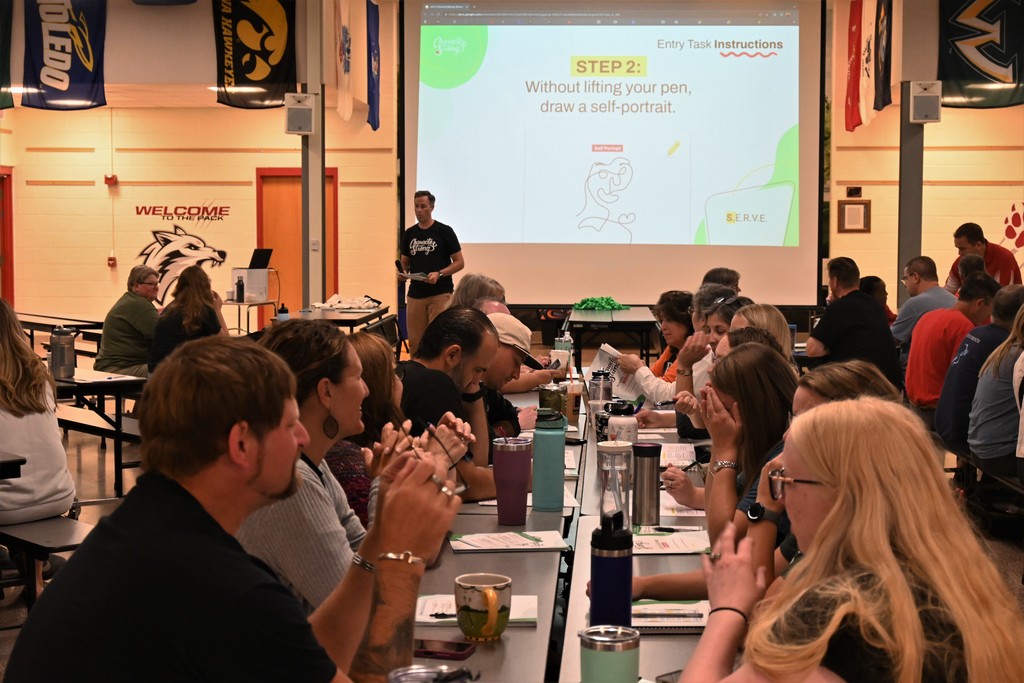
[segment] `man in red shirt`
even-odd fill
[[[954,246],[958,249],[959,255],[952,265],[944,287],[955,295],[962,285],[958,269],[962,257],[968,254],[975,254],[984,258],[985,272],[997,280],[1002,288],[1010,284],[1022,284],[1021,272],[1014,253],[1003,247],[987,241],[980,226],[974,223],[964,223],[954,233]]]
[[[997,281],[985,274],[973,274],[966,279],[960,291],[959,298],[952,308],[931,311],[921,316],[914,330],[906,372],[905,384],[907,397],[930,428],[946,374],[954,355],[969,331],[981,324],[991,316],[994,298],[1000,287]]]

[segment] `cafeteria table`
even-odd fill
[[[559,680],[565,683],[577,683],[581,680],[579,632],[589,626],[589,597],[585,594],[590,576],[590,536],[600,523],[599,515],[587,515],[579,517],[576,540],[576,548],[567,614]],[[693,653],[699,640],[699,635],[664,635],[642,634],[640,646],[640,677],[652,681],[660,675],[682,669]],[[692,571],[700,568],[700,554],[685,555],[641,555],[633,557],[633,576]],[[706,517],[662,517],[661,523],[667,525],[706,525]]]
[[[561,553],[557,551],[521,552],[454,553],[447,541],[437,564],[425,572],[420,588],[420,595],[449,594],[454,592],[454,578],[462,574],[481,572],[502,574],[511,578],[513,595],[536,595],[538,599],[538,619],[536,627],[510,627],[495,643],[478,643],[474,654],[462,662],[449,662],[449,665],[464,666],[481,673],[480,681],[543,681],[550,644]],[[530,512],[525,527],[504,527],[497,525],[497,516],[457,515],[452,531],[459,534],[500,532],[514,528],[529,531],[561,530],[562,519],[559,513]],[[415,638],[463,641],[464,637],[457,626],[424,626],[416,625]],[[415,658],[413,663],[434,666],[444,662],[423,658]]]
[[[651,352],[651,332],[658,330],[658,324],[650,309],[645,306],[636,306],[616,311],[578,310],[573,309],[566,323],[566,328],[574,339],[574,362],[576,367],[582,367],[582,351],[588,337],[600,336],[609,332],[619,332],[636,335],[639,343],[639,355],[648,364],[653,356]]]
[[[306,320],[327,320],[340,327],[347,327],[350,335],[356,328],[376,320],[382,319],[389,311],[389,306],[380,306],[372,309],[334,309],[320,308],[304,309],[293,314],[292,318],[300,318]]]

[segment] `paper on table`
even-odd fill
[[[418,596],[415,620],[416,625],[457,626],[457,621],[456,617],[446,618],[435,618],[430,615],[437,614],[456,614],[456,608],[454,596],[450,594],[439,594]],[[536,626],[538,617],[538,597],[534,595],[512,595],[508,626]]]
[[[661,427],[657,428],[642,428],[638,430],[640,434],[669,433],[674,433],[677,431],[675,427]]]
[[[640,435],[642,438],[637,439],[640,441],[661,441],[665,439],[661,434],[649,432],[641,432]]]
[[[695,450],[693,444],[689,443],[667,443],[662,445],[661,458],[661,467],[667,467],[671,465],[679,466],[693,462],[696,458]]]
[[[641,600],[633,603],[631,625],[644,633],[698,633],[706,627],[710,608],[709,601],[667,601]]]
[[[563,507],[578,507],[579,505],[575,498],[575,495],[568,485],[565,485],[563,492]],[[479,506],[496,506],[497,502],[496,499],[486,499],[488,500],[479,501]],[[532,508],[532,491],[527,494],[527,506]]]
[[[453,552],[530,551],[562,550],[568,548],[559,531],[532,531],[530,532],[507,532],[468,534],[464,535],[452,534],[450,539]]]
[[[613,347],[607,344],[601,344],[585,378],[589,381],[594,370],[607,370],[613,379],[613,394],[628,401],[636,399],[642,395],[642,388],[634,374],[627,375],[620,370],[618,359],[622,354]]]
[[[566,448],[564,452],[564,468],[567,470],[576,470],[577,466],[575,453],[571,448]]]
[[[663,516],[705,516],[705,510],[694,509],[687,507],[676,502],[667,491],[660,491],[660,514]]]
[[[633,551],[634,555],[643,554],[694,554],[708,552],[710,544],[708,533],[705,528],[698,531],[693,531],[672,533],[634,534],[633,539]]]

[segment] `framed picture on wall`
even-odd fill
[[[870,200],[856,199],[852,200],[838,200],[839,211],[838,220],[838,233],[870,233],[871,229],[871,204]]]

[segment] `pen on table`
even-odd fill
[[[533,542],[537,543],[541,543],[543,542],[541,538],[528,534],[524,532],[516,532],[521,536]]]
[[[437,619],[451,619],[456,618],[457,614],[453,613],[435,612],[428,615],[432,618]]]
[[[703,527],[697,526],[687,526],[673,527],[657,526],[652,528],[655,532],[668,533],[690,532],[703,530]]]

